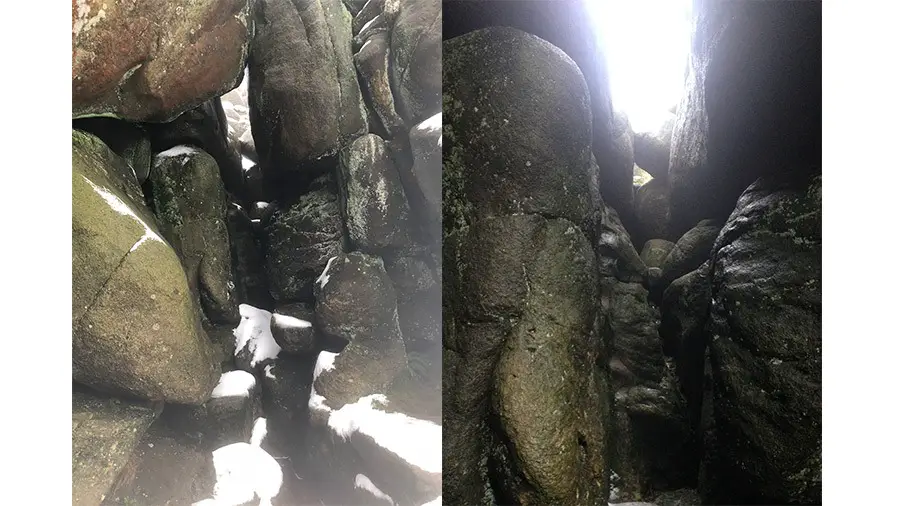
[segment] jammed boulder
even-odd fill
[[[316,282],[315,292],[316,306],[315,315],[319,330],[323,334],[345,340],[348,344],[334,359],[331,369],[316,375],[315,390],[326,399],[327,405],[333,409],[338,409],[345,404],[352,403],[367,395],[384,393],[390,383],[407,365],[406,352],[398,319],[396,292],[380,258],[352,251],[332,258]]]
[[[605,502],[608,488],[606,443],[609,429],[609,392],[605,385],[606,368],[592,366],[606,353],[595,326],[598,272],[594,251],[582,226],[592,223],[598,201],[596,177],[591,168],[591,113],[588,89],[577,66],[561,50],[536,37],[512,28],[487,28],[445,42],[444,132],[449,137],[443,164],[443,260],[449,263],[448,277],[442,282],[444,421],[448,428],[443,441],[448,503],[470,504],[493,503],[566,504]]]
[[[702,225],[698,225],[687,232],[679,239],[666,258],[662,266],[662,277],[661,282],[664,287],[676,279],[696,269],[710,258],[712,247],[722,227]]]
[[[390,82],[398,112],[408,125],[415,125],[441,110],[440,98],[442,83],[442,5],[438,0],[399,0],[399,13],[395,20],[391,31],[390,52]],[[394,2],[386,1],[386,5]]]
[[[641,258],[648,267],[662,268],[664,262],[669,254],[675,246],[675,243],[662,239],[651,239],[645,243],[641,252]]]
[[[702,218],[711,217],[724,220],[732,210],[737,198],[749,184],[762,175],[782,173],[816,172],[821,165],[822,94],[822,2],[722,2],[703,0],[693,8],[695,29],[685,88],[673,131],[669,176],[672,182],[672,219],[676,234],[681,234]]]
[[[124,162],[110,163],[116,157],[96,138],[75,131],[73,135],[72,209],[73,273],[73,379],[96,389],[125,393],[143,398],[197,404],[207,399],[218,378],[218,364],[210,343],[200,324],[200,315],[192,297],[182,264],[172,247],[163,240],[152,216],[139,200],[131,198],[137,185],[123,181],[115,167],[128,167]]]
[[[131,121],[165,122],[213,97],[220,95],[238,85],[246,61],[252,28],[249,12],[251,2],[247,0],[217,0],[202,2],[180,0],[173,2],[103,2],[99,0],[78,0],[73,2],[72,15],[73,117],[110,115]]]
[[[673,114],[666,119],[657,131],[634,133],[634,162],[642,169],[655,178],[667,179],[668,175],[670,151],[675,118]]]
[[[337,192],[327,184],[300,197],[299,201],[288,208],[277,210],[264,226],[266,267],[271,293],[275,300],[281,302],[312,300],[313,283],[325,267],[329,259],[344,252],[343,224]]]
[[[315,311],[312,305],[304,303],[294,303],[279,306],[274,309],[271,324],[271,329],[274,339],[283,350],[288,353],[299,354],[310,353],[314,351],[317,344],[316,333],[313,322],[315,321]]]
[[[399,173],[383,139],[375,134],[368,134],[358,138],[341,152],[339,165],[341,206],[350,241],[358,249],[375,254],[388,250],[397,250],[409,244],[409,207]]]
[[[657,385],[662,380],[665,368],[663,351],[658,332],[660,313],[649,302],[647,289],[636,283],[616,283],[606,287],[602,301],[608,301],[605,313],[608,325],[613,337],[612,360],[616,365],[612,368],[614,385],[618,388],[634,385]]]
[[[236,299],[253,306],[268,309],[272,308],[274,304],[268,286],[268,281],[263,254],[253,227],[251,220],[246,211],[237,204],[229,203],[227,207],[226,217],[235,286]]]
[[[641,282],[647,274],[647,267],[642,259],[638,254],[627,231],[621,222],[617,212],[605,203],[603,199],[598,197],[597,209],[595,213],[593,229],[594,244],[597,257],[598,270],[602,281]]]
[[[636,191],[634,204],[636,225],[635,235],[638,245],[649,239],[656,238],[674,240],[678,237],[673,237],[672,228],[670,224],[670,201],[671,189],[667,179],[654,178],[642,186]]]
[[[151,405],[99,397],[76,387],[72,395],[72,504],[82,506],[101,504],[106,497],[113,494],[116,488],[124,486],[134,476],[122,476],[145,432],[162,410],[162,405]]]
[[[758,180],[745,191],[713,247],[712,296],[708,329],[713,388],[713,427],[707,441],[699,488],[705,502],[718,503],[816,504],[821,502],[821,457],[822,359],[821,296],[822,255],[821,175],[814,178],[772,178]]]
[[[179,146],[155,155],[150,180],[152,204],[164,237],[175,247],[183,261],[191,288],[198,294],[205,314],[212,322],[229,323],[238,321],[237,306],[228,231],[226,223],[226,195],[215,159],[204,151],[186,146]]]
[[[304,163],[334,154],[354,138],[366,132],[365,111],[351,54],[351,16],[340,0],[258,0],[254,14],[256,30],[249,60],[249,87],[250,117],[256,149],[262,165],[276,172],[302,171]]]

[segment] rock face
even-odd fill
[[[443,352],[444,466],[449,472],[443,491],[449,504],[512,503],[539,504],[605,503],[608,489],[606,450],[609,393],[602,388],[605,370],[592,366],[605,351],[594,328],[597,275],[595,255],[581,225],[589,222],[600,197],[592,194],[591,152],[591,114],[587,87],[576,65],[563,52],[543,40],[512,28],[487,28],[445,42],[444,95],[445,132],[449,142],[443,164],[443,255],[450,268],[443,283],[444,347]]]
[[[361,250],[376,254],[385,250],[402,248],[409,243],[409,207],[398,171],[383,139],[375,134],[368,134],[358,138],[341,152],[339,168],[342,210],[351,244]]]
[[[635,136],[627,116],[622,111],[618,111],[613,115],[611,135],[612,141],[609,147],[604,154],[600,171],[600,188],[605,200],[620,213],[630,213],[633,200],[633,169],[635,162]]]
[[[759,179],[744,192],[714,246],[709,334],[713,387],[713,428],[707,441],[700,482],[704,502],[717,503],[817,504],[821,502],[821,345],[821,175],[811,179]]]
[[[117,486],[117,478],[128,463],[143,434],[160,413],[162,407],[100,398],[83,391],[75,390],[72,397],[72,504],[80,506],[97,505]]]
[[[354,63],[364,86],[364,94],[374,110],[379,121],[388,134],[393,137],[403,132],[406,128],[396,109],[396,105],[390,83],[390,34],[384,31],[379,33],[369,36],[357,53],[353,57]],[[373,5],[378,2],[370,2],[366,5]]]
[[[641,252],[641,258],[648,267],[662,268],[664,262],[669,254],[675,246],[675,243],[662,239],[651,239],[645,243]]]
[[[414,217],[417,217],[421,227],[432,241],[439,241],[440,230],[442,194],[441,190],[442,114],[438,113],[415,126],[409,131],[409,142],[413,157],[413,164],[399,166],[401,177]]]
[[[250,2],[246,0],[221,0],[161,2],[102,2],[98,0],[75,0],[72,7],[73,117],[108,115],[132,121],[168,121],[209,99],[221,94],[237,86],[246,61],[252,23],[249,18]]]
[[[302,171],[304,163],[333,154],[354,138],[366,132],[365,110],[352,61],[350,38],[350,14],[339,0],[257,0],[254,15],[256,30],[249,61],[249,89],[250,115],[255,145],[261,164],[274,172]]]
[[[397,293],[398,314],[404,339],[408,350],[418,350],[429,349],[440,344],[441,337],[440,306],[441,295],[440,284],[427,260],[420,257],[401,257],[385,261],[385,268],[392,281]]]
[[[139,184],[143,184],[149,176],[152,156],[150,137],[143,127],[134,124],[111,118],[98,118],[81,119],[74,122],[75,128],[96,136],[116,154],[124,159],[131,167]]]
[[[122,161],[111,163],[115,156],[96,138],[76,131],[73,135],[73,268],[73,378],[80,383],[102,390],[128,394],[143,398],[186,403],[202,403],[207,399],[218,377],[218,365],[208,338],[200,326],[200,318],[192,297],[182,264],[172,247],[162,239],[152,217],[138,200],[134,200],[135,184],[124,182],[116,168],[128,166]]]
[[[664,179],[668,177],[670,149],[675,118],[673,114],[664,122],[656,132],[642,132],[634,134],[634,162],[642,169],[654,177]]]
[[[390,82],[395,98],[398,113],[409,126],[417,124],[441,110],[440,97],[441,90],[442,48],[442,12],[441,3],[437,0],[399,0],[399,11],[391,31],[390,52]]]
[[[674,240],[678,237],[673,237],[670,213],[670,199],[671,191],[669,183],[664,179],[655,178],[639,188],[635,195],[635,217],[636,225],[635,234],[638,245],[652,238]]]
[[[226,196],[217,164],[211,156],[203,151],[185,146],[178,146],[155,156],[150,181],[152,196],[152,203],[164,237],[174,246],[183,260],[189,283],[199,296],[205,315],[214,323],[231,323],[239,321],[228,230],[226,223]]]
[[[673,133],[669,175],[672,182],[673,225],[677,234],[683,233],[703,218],[725,219],[731,211],[737,198],[748,185],[762,175],[784,172],[802,172],[821,167],[822,75],[822,2],[722,2],[702,0],[693,8],[695,28],[685,93],[679,106]]]
[[[330,258],[344,252],[343,225],[338,198],[330,184],[301,196],[297,203],[288,208],[276,211],[264,229],[266,240],[266,268],[272,295],[279,302],[311,300],[313,283],[327,263]]]

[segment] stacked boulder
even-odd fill
[[[117,7],[90,1],[73,4],[73,373],[77,388],[73,401],[73,496],[76,504],[151,504],[266,501],[289,503],[420,504],[441,502],[440,234],[440,2],[388,1],[363,2],[258,0]],[[131,69],[119,63],[141,61]]]

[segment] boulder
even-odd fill
[[[795,178],[762,178],[747,188],[713,246],[712,291],[708,329],[712,384],[713,424],[706,443],[700,478],[700,491],[705,502],[723,504],[817,504],[821,502],[822,400],[822,249],[821,177]]]
[[[661,282],[663,286],[696,269],[711,257],[712,248],[721,228],[717,226],[702,226],[698,225],[687,232],[679,239],[666,258],[662,266],[662,277]]]
[[[598,270],[602,281],[641,282],[647,274],[647,267],[637,252],[627,231],[621,222],[618,213],[598,197],[593,227],[594,247],[597,258]]]
[[[626,215],[630,218],[633,201],[633,169],[635,162],[635,136],[627,116],[621,111],[615,111],[612,120],[611,141],[603,154],[603,159],[597,161],[600,172],[600,190],[605,201],[621,215]]]
[[[274,173],[304,171],[304,163],[334,154],[356,137],[365,133],[366,115],[351,55],[351,16],[340,0],[258,0],[254,14],[256,30],[249,60],[249,89],[250,117],[255,145],[261,164]]]
[[[317,341],[314,325],[315,317],[315,310],[311,304],[301,303],[295,303],[278,306],[274,309],[271,324],[271,330],[275,340],[285,353],[306,354],[316,351]]]
[[[409,351],[421,351],[440,345],[441,337],[441,300],[440,285],[426,259],[419,257],[400,257],[385,260],[385,269],[392,281],[397,294],[398,316],[404,340]]]
[[[438,0],[399,0],[399,12],[391,30],[390,53],[390,84],[394,94],[397,111],[409,127],[417,124],[441,110],[442,68],[442,5]],[[386,1],[386,5],[394,2]]]
[[[186,146],[179,146],[155,155],[150,180],[151,201],[163,235],[180,254],[192,289],[198,294],[205,314],[212,322],[221,323],[238,322],[237,304],[228,231],[226,223],[226,195],[215,159],[204,151]]]
[[[545,504],[606,503],[608,486],[607,440],[610,423],[606,367],[593,367],[606,353],[595,326],[598,271],[592,244],[582,226],[592,225],[600,201],[596,173],[591,168],[592,123],[588,89],[577,66],[558,47],[513,28],[486,28],[444,42],[444,132],[449,137],[443,164],[443,258],[449,261],[448,277],[442,281],[444,438],[443,453],[449,479],[443,489],[449,504]]]
[[[94,388],[154,400],[199,404],[207,399],[218,378],[218,363],[208,338],[201,327],[199,311],[192,298],[185,272],[176,253],[162,237],[152,216],[139,200],[132,200],[135,184],[121,180],[116,167],[128,167],[124,162],[109,163],[116,158],[98,139],[76,131],[73,135],[72,210],[73,333],[72,337],[73,379]]]
[[[652,386],[658,385],[662,380],[665,368],[663,351],[658,329],[660,316],[658,310],[649,303],[647,289],[636,283],[616,283],[606,287],[601,300],[609,302],[604,304],[613,343],[611,360],[618,363],[612,369],[614,386],[618,389],[623,387],[639,385]]]
[[[72,395],[72,504],[82,506],[101,504],[106,497],[112,495],[117,487],[124,487],[134,477],[125,471],[145,432],[162,410],[162,404],[154,405],[101,397],[76,387]]]
[[[72,6],[72,75],[73,117],[108,115],[131,121],[165,122],[237,86],[246,62],[252,27],[249,0],[214,0],[202,2],[179,0],[172,2],[103,2],[99,0],[77,0]]]
[[[367,395],[384,393],[387,387],[400,371],[407,367],[406,352],[398,319],[396,292],[380,258],[357,252],[352,252],[331,258],[315,284],[316,309],[315,314],[319,330],[324,335],[344,339],[348,344],[334,359],[331,369],[317,375],[314,387],[332,409],[338,409],[345,404],[352,403]]]
[[[664,262],[669,254],[675,246],[675,243],[662,239],[652,239],[647,241],[644,245],[640,255],[643,262],[649,267],[662,268]]]
[[[822,137],[822,2],[722,2],[703,0],[694,7],[694,34],[685,87],[673,131],[669,173],[672,184],[672,219],[676,235],[685,232],[701,219],[710,217],[724,221],[732,211],[738,197],[748,185],[761,176],[782,173],[818,173],[821,167]]]
[[[253,228],[251,220],[243,208],[235,203],[229,203],[226,212],[226,219],[235,285],[236,299],[251,305],[270,310],[274,305],[269,289],[262,249]]]
[[[272,313],[246,304],[240,304],[240,311],[242,319],[238,327],[234,329],[233,334],[235,341],[235,362],[238,368],[244,371],[255,374],[263,372],[267,366],[273,363],[282,350],[275,340],[271,330]]]
[[[287,208],[277,210],[263,227],[265,259],[271,294],[277,302],[312,301],[313,282],[320,274],[330,258],[344,251],[344,229],[337,192],[328,185],[318,188],[300,197],[298,202]]]
[[[390,153],[382,138],[374,134],[368,134],[358,138],[341,152],[339,165],[341,208],[351,244],[356,248],[366,252],[375,254],[403,248],[409,244],[409,207],[400,177]]]
[[[634,133],[634,163],[655,178],[668,179],[668,173],[671,143],[675,117],[672,115],[667,117],[657,131]]]
[[[668,182],[664,179],[654,178],[639,188],[635,195],[635,216],[636,224],[635,237],[638,245],[649,239],[656,238],[670,240],[675,240],[670,223],[670,200],[671,190]]]

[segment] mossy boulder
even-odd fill
[[[442,9],[440,0],[400,0],[399,13],[394,22],[391,32],[390,57],[390,82],[394,94],[397,111],[409,126],[416,124],[441,110],[440,99],[442,84]]]
[[[174,250],[162,237],[152,216],[142,204],[131,199],[111,166],[103,161],[115,156],[95,138],[76,132],[73,136],[73,170],[72,175],[73,209],[72,227],[73,315],[73,379],[97,389],[125,393],[142,398],[188,403],[203,403],[217,381],[219,368],[208,338],[201,328],[199,311],[193,300],[182,264]]]
[[[205,314],[212,321],[218,323],[234,323],[239,321],[226,215],[226,194],[215,159],[205,151],[187,146],[178,146],[155,156],[150,178],[152,201],[163,235],[178,251],[183,261],[191,287],[198,295]]]

